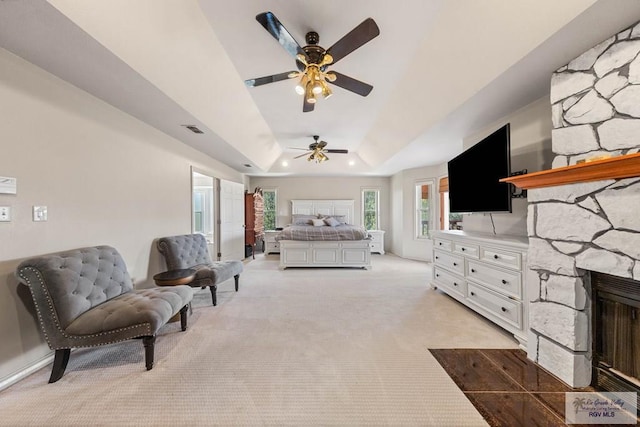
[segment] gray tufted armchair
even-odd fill
[[[135,290],[123,259],[116,249],[108,246],[97,246],[57,253],[29,259],[19,265],[16,272],[19,280],[28,286],[32,295],[41,329],[50,348],[55,351],[54,364],[49,382],[55,382],[63,376],[69,359],[71,348],[98,346],[141,337],[145,348],[145,359],[147,371],[153,368],[155,334],[174,315],[180,312],[182,331],[187,329],[187,307],[193,296],[193,290],[187,286]]]
[[[233,277],[235,281],[235,291],[238,292],[240,274],[243,270],[243,263],[237,260],[225,261],[212,261],[208,251],[205,237],[200,234],[188,234],[159,238],[157,247],[164,257],[169,270],[184,269],[191,268],[196,270],[196,277],[190,285],[194,287],[209,287],[211,292],[213,305],[217,305],[216,293],[218,284]]]

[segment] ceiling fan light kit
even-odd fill
[[[308,152],[295,157],[293,159],[297,159],[308,155],[307,160],[308,162],[315,161],[315,163],[321,163],[330,159],[326,154],[327,153],[349,154],[347,149],[329,149],[325,148],[328,144],[324,141],[319,141],[319,135],[313,135],[314,142],[309,145]],[[306,150],[308,149],[294,148],[300,150]]]
[[[256,19],[279,43],[296,61],[296,65],[299,71],[287,72],[269,76],[245,80],[247,86],[253,87],[293,78],[300,78],[295,88],[296,93],[304,96],[303,113],[312,111],[319,95],[326,99],[332,95],[332,90],[327,83],[331,83],[362,96],[367,96],[374,87],[345,75],[333,72],[327,72],[327,68],[379,35],[379,29],[373,18],[368,18],[326,50],[317,44],[319,40],[319,34],[313,31],[308,32],[305,37],[307,46],[301,47],[271,11],[257,14]]]

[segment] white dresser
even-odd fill
[[[385,231],[381,230],[369,230],[368,232],[371,237],[371,253],[376,253],[383,254],[385,253],[384,246],[384,237]]]
[[[280,245],[278,241],[276,241],[276,237],[281,231],[269,230],[265,230],[264,233],[265,250],[264,251],[265,255],[272,253],[280,253]]]
[[[513,334],[525,351],[528,328],[528,303],[531,299],[527,282],[528,271],[527,262],[528,238],[519,236],[503,236],[480,233],[469,233],[461,231],[433,231],[433,268],[432,285],[459,301]]]

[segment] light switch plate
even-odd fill
[[[0,222],[10,222],[11,220],[11,207],[7,206],[0,206]]]
[[[17,179],[13,177],[0,177],[0,194],[17,194]]]
[[[47,207],[45,206],[33,206],[33,221],[36,222],[43,221],[47,221],[48,218],[47,213]]]

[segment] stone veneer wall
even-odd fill
[[[528,342],[528,356],[572,386],[581,387],[591,383],[591,288],[587,269],[640,280],[640,177],[622,180],[608,180],[529,190],[528,201],[529,268],[534,272],[534,299],[530,305],[530,332]],[[553,168],[569,165],[592,157],[632,153],[640,151],[640,22],[597,45],[554,73],[551,80],[552,129],[552,149],[556,155]]]

